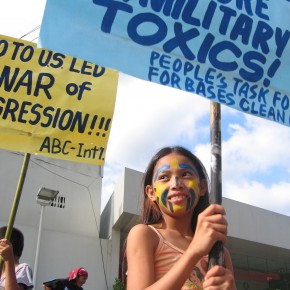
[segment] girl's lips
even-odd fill
[[[182,203],[188,199],[188,195],[184,194],[175,194],[177,195],[173,195],[169,196],[168,201],[170,201],[172,203]]]

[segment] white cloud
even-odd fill
[[[223,143],[223,191],[224,195],[236,200],[270,210],[288,215],[290,215],[290,153],[289,149],[290,137],[290,131],[288,127],[269,121],[254,117],[249,115],[245,115],[245,124],[230,124],[231,135],[229,139]]]
[[[175,89],[170,88],[133,78],[129,81],[128,76],[124,76],[125,79],[123,83],[123,75],[121,75],[118,87],[117,99],[108,147],[106,160],[109,162],[113,161],[128,165],[142,167],[148,161],[150,156],[161,147],[167,145],[183,143],[198,137],[200,130],[195,124],[207,114],[209,110],[208,101],[201,97]]]
[[[230,124],[231,136],[228,140],[223,142],[223,158],[225,163],[227,164],[226,168],[227,172],[236,173],[239,175],[245,175],[249,176],[257,172],[261,173],[269,171],[273,166],[283,168],[289,172],[290,168],[290,152],[288,149],[288,145],[290,141],[290,131],[288,127],[269,121],[247,115],[245,117],[247,121],[243,124]]]

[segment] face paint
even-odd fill
[[[192,209],[193,208],[198,197],[200,192],[199,188],[199,184],[197,179],[192,179],[194,180],[189,180],[185,182],[185,185],[188,190],[190,197],[186,199],[188,200],[183,201],[187,204],[181,203],[176,203],[168,201],[168,207],[171,211],[172,212],[185,212]],[[166,197],[168,195],[168,191],[167,193]]]
[[[169,191],[166,185],[165,184],[157,183],[154,188],[156,196],[157,202],[160,205],[167,208],[167,204],[166,202],[167,196]]]
[[[163,166],[157,170],[154,176],[154,182],[156,182],[158,175],[163,171],[170,169],[170,166],[169,165],[165,165]]]
[[[175,177],[175,186],[179,186],[179,177]]]
[[[154,188],[156,196],[156,200],[159,205],[164,207],[168,209],[172,212],[185,212],[193,208],[198,197],[200,192],[199,187],[198,173],[195,168],[187,164],[182,164],[184,163],[179,164],[178,159],[175,158],[170,161],[170,165],[164,165],[157,170],[155,174],[153,179],[155,184]],[[159,174],[170,169],[174,170],[179,169],[188,169],[196,173],[196,176],[191,179],[187,179],[183,181],[186,188],[188,189],[189,197],[182,202],[175,202],[167,201],[167,197],[169,192],[169,184],[160,182],[157,179]],[[180,186],[180,178],[177,176],[175,176],[175,186]]]
[[[191,196],[191,200],[188,206],[187,210],[191,209],[194,205],[195,200],[199,197],[200,193],[200,191],[199,184],[197,179],[195,179],[191,181],[190,180],[188,184],[189,192]]]
[[[178,160],[174,158],[174,159],[171,160],[170,164],[172,169],[176,169],[180,168]]]
[[[196,173],[197,177],[198,175],[197,170],[193,167],[186,164],[181,164],[180,163],[179,168],[183,169],[187,169],[191,170]]]

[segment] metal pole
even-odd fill
[[[215,102],[210,102],[210,120],[211,128],[210,132],[211,144],[211,181],[210,204],[222,204],[222,174],[221,141],[221,113],[220,104]],[[209,269],[216,265],[224,265],[224,253],[223,244],[218,241],[213,247],[209,254]]]
[[[43,220],[43,216],[45,205],[41,205],[41,211],[39,225],[38,231],[38,235],[36,249],[35,260],[34,264],[34,268],[33,273],[34,271],[33,277],[33,281],[34,289],[36,289],[37,277],[38,264],[39,256],[40,243],[41,239],[42,228]]]
[[[24,159],[21,171],[20,176],[17,187],[10,215],[5,236],[6,239],[10,240],[11,235],[16,215],[23,187],[26,175],[29,162],[30,158],[30,155],[31,154],[27,153],[24,155]],[[3,260],[1,256],[0,257],[0,273],[2,273],[3,265]]]

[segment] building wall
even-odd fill
[[[230,222],[229,227],[229,235],[233,237],[244,239],[287,249],[290,249],[290,226],[289,222],[290,218],[287,216],[266,210],[253,206],[231,200],[224,198],[223,203],[227,212],[227,216]]]
[[[86,164],[71,162],[31,155],[26,176],[15,220],[14,226],[23,231],[25,238],[25,246],[21,262],[27,262],[34,268],[41,207],[36,201],[36,196],[39,188],[44,187],[59,190],[58,197],[66,198],[62,208],[57,205],[44,207],[37,272],[37,277],[35,290],[41,289],[41,282],[56,278],[67,277],[70,270],[77,267],[82,266],[88,270],[89,274],[85,289],[96,289],[97,284],[99,289],[111,289],[115,279],[118,275],[118,265],[114,262],[118,260],[119,246],[118,237],[113,240],[103,240],[99,238],[100,220],[100,212],[102,181],[100,167]],[[0,226],[7,225],[9,219],[16,190],[24,158],[23,154],[0,150]],[[115,236],[120,235],[116,232]]]

